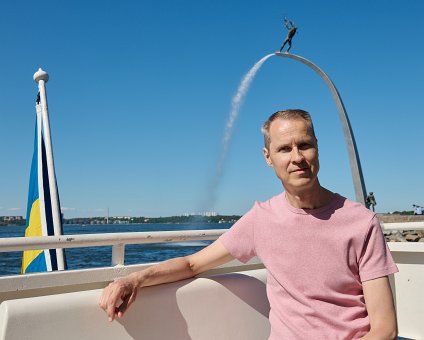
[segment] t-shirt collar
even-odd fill
[[[332,200],[327,204],[321,207],[314,209],[306,209],[296,208],[291,205],[288,200],[286,196],[286,192],[285,191],[280,194],[280,199],[283,205],[288,209],[294,213],[306,215],[314,215],[319,214],[328,210],[335,207],[336,205],[342,197],[337,193],[334,193]]]

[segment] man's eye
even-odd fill
[[[279,149],[279,152],[286,153],[291,152],[291,148],[289,147],[283,147]]]
[[[307,143],[303,143],[301,144],[297,147],[301,150],[306,150],[312,147],[312,145]]]

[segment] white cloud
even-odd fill
[[[7,208],[8,211],[19,211],[24,209],[22,208],[13,207],[11,208]]]

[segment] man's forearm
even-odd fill
[[[388,328],[382,329],[384,328],[377,329],[373,329],[362,338],[360,339],[363,340],[396,340],[397,338],[397,331],[396,327],[394,328]]]
[[[177,281],[193,277],[195,273],[192,269],[190,263],[186,257],[179,257],[162,262],[152,266],[142,271],[130,274],[128,278],[134,281],[138,288]]]
[[[159,263],[139,272],[133,273],[125,277],[111,283],[104,289],[99,301],[99,305],[108,315],[109,321],[113,321],[116,316],[121,317],[135,300],[137,295],[138,289],[142,287],[167,283],[190,278],[200,273],[220,265],[233,259],[232,255],[228,251],[218,240],[195,254],[184,257],[176,258]]]
[[[388,277],[383,277],[363,282],[363,292],[370,322],[370,332],[362,339],[367,340],[378,340],[380,339],[385,340],[396,339],[397,335],[397,325],[395,309],[390,285]]]

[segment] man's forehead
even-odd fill
[[[306,134],[296,135],[278,135],[274,136],[274,138],[271,137],[270,144],[274,146],[288,145],[304,143],[304,142],[311,143],[315,143],[316,139],[309,133],[304,133]]]
[[[303,134],[307,134],[313,136],[313,133],[310,124],[306,121],[302,119],[289,119],[279,118],[270,123],[270,134],[279,135],[296,133]]]
[[[315,136],[311,128],[308,123],[302,119],[280,119],[273,121],[270,127],[269,135],[271,144],[275,146],[279,146],[288,144],[306,142],[315,142],[316,140]]]

